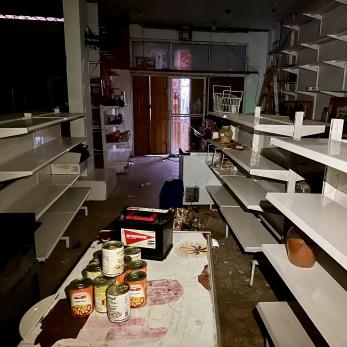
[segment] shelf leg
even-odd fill
[[[255,268],[258,264],[259,265],[258,261],[254,259],[253,259],[251,263],[251,267],[250,282],[250,286],[252,286],[254,281],[254,278]]]
[[[267,337],[265,337],[265,347],[270,347],[270,345]]]
[[[86,206],[81,206],[80,209],[83,210],[84,210],[85,217],[86,216],[88,216],[88,207]]]
[[[68,236],[62,236],[60,239],[60,240],[65,241],[66,247],[66,248],[70,248],[70,237]]]
[[[227,224],[226,223],[225,230],[225,238],[228,238],[229,234],[229,228]]]

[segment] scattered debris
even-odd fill
[[[224,264],[228,264],[228,261],[224,261]]]
[[[141,188],[143,188],[145,186],[142,182],[139,186]]]
[[[243,274],[244,272],[240,270],[236,270],[240,273]]]
[[[135,165],[134,162],[128,161],[128,166],[132,166]]]
[[[129,195],[126,197],[131,198],[135,198],[137,197],[133,195]]]
[[[145,184],[146,186],[150,186],[152,184],[150,182],[146,182]]]
[[[229,270],[229,273],[227,274],[231,275],[232,274],[232,270]]]

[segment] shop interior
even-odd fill
[[[0,224],[3,235],[0,259],[2,346],[147,346],[184,347],[194,343],[201,346],[347,346],[345,315],[347,308],[347,218],[347,150],[345,122],[347,118],[347,0],[186,1],[52,0],[2,0],[0,6],[0,28],[2,35],[0,98]]]

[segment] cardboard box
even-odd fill
[[[51,173],[54,174],[62,174],[66,175],[70,174],[72,175],[81,174],[87,167],[87,160],[86,160],[81,163],[80,162],[81,154],[79,153],[75,153],[69,152],[64,154],[64,155],[60,157],[51,164]]]

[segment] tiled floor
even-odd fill
[[[159,193],[164,182],[178,177],[178,158],[164,159],[160,157],[133,158],[134,165],[130,166],[128,173],[118,176],[118,187],[106,202],[88,202],[89,214],[86,218],[83,213],[79,213],[70,226],[67,233],[71,238],[71,249],[65,249],[63,241],[59,243],[47,262],[38,266],[38,286],[34,285],[31,272],[16,286],[17,290],[13,292],[4,308],[15,307],[5,323],[7,338],[3,339],[6,343],[0,341],[0,346],[16,346],[19,338],[17,330],[19,318],[33,302],[54,292],[102,227],[116,218],[122,209],[131,205],[136,206],[159,207]],[[249,280],[250,264],[252,257],[241,253],[238,246],[231,236],[226,240],[224,230],[213,232],[213,237],[219,241],[220,247],[214,253],[215,272],[219,318],[219,323],[221,328],[222,346],[263,346],[263,338],[254,317],[254,308],[258,301],[270,301],[277,300],[260,271],[256,269],[255,283],[253,287],[249,287]],[[15,299],[21,295],[22,303]],[[32,290],[37,287],[39,291]]]

